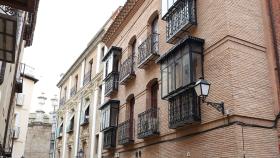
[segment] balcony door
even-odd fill
[[[151,39],[152,37],[151,42],[151,48],[153,53],[157,53],[158,51],[158,49],[157,45],[159,40],[158,37],[158,16],[155,18],[154,19],[151,24],[151,32],[152,34]]]
[[[134,125],[133,127],[134,117],[134,111],[135,99],[133,95],[129,100],[128,105],[129,103],[129,109],[126,111],[130,113],[128,114],[129,118],[129,127],[128,131],[129,129],[128,133],[129,131],[128,135],[130,140],[133,140],[133,131]]]

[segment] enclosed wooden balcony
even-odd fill
[[[105,131],[104,130],[103,145],[103,149],[108,149],[115,148],[116,146],[116,128],[112,128],[112,129]]]
[[[120,82],[119,83],[123,85],[127,83],[127,82],[135,77],[134,64],[134,59],[133,55],[131,55],[121,64],[120,69],[120,79],[119,77]]]
[[[104,80],[105,82],[105,96],[107,97],[109,96],[118,90],[118,89],[119,73],[117,72],[113,72],[115,71],[112,72],[108,75],[107,76]]]
[[[170,99],[169,104],[169,110],[168,108],[169,114],[169,128],[174,129],[187,125],[193,124],[200,123],[201,119],[200,112],[200,105],[198,99],[198,98],[195,93],[194,89],[189,89],[179,94]]]
[[[147,37],[147,38],[143,43],[142,42],[138,48],[138,68],[144,68],[150,64],[150,63],[155,61],[159,56],[159,34],[156,34],[154,33]]]
[[[194,0],[177,0],[168,10],[167,14],[165,14],[163,18],[166,22],[166,39],[168,43],[170,43],[174,44],[179,40],[184,38],[186,32],[194,25],[196,25],[196,1]]]
[[[91,71],[89,71],[84,75],[83,84],[84,85],[85,85],[91,81]]]
[[[119,123],[118,130],[119,130],[118,133],[118,144],[123,145],[125,145],[130,144],[134,142],[133,135],[134,128],[133,123],[134,121],[131,119],[130,119],[126,121],[120,124]]]
[[[137,138],[139,139],[143,139],[148,137],[155,136],[159,135],[159,109],[157,108],[151,108],[143,112],[138,115],[138,123]]]

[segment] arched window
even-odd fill
[[[156,78],[152,80],[147,84],[147,109],[154,108],[155,110],[158,106],[158,90],[159,88],[157,79]]]
[[[132,122],[134,115],[134,111],[135,99],[133,94],[131,94],[127,99],[127,103],[126,116],[127,120],[131,120]]]

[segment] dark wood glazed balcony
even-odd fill
[[[119,81],[120,79],[120,84],[124,85],[125,84],[130,80],[134,78],[135,77],[134,66],[134,59],[133,55],[131,55],[121,64],[120,69],[120,76]]]
[[[118,90],[118,86],[119,74],[118,72],[112,72],[104,79],[105,83],[105,96],[107,97],[109,96]]]
[[[104,132],[103,143],[103,147],[104,149],[108,149],[115,148],[116,146],[116,128],[112,128],[112,129],[105,131]]]
[[[151,62],[156,60],[159,56],[159,34],[151,34],[138,48],[138,68],[145,68]]]
[[[173,129],[190,124],[193,124],[200,123],[201,119],[200,114],[200,107],[199,103],[198,98],[195,93],[194,89],[189,89],[177,95],[169,100],[169,128]]]
[[[140,139],[146,138],[151,136],[155,136],[159,135],[159,109],[157,108],[153,108],[149,109],[144,112],[139,114],[138,117],[138,125],[137,138]]]
[[[168,43],[172,43],[172,44],[176,43],[180,39],[184,38],[185,32],[189,31],[190,28],[194,25],[196,25],[196,0],[177,0],[173,5],[173,6],[169,8],[167,14],[164,15],[163,20],[167,21],[166,26],[166,39]]]
[[[75,85],[74,87],[71,88],[70,93],[71,98],[72,97],[77,93],[77,89]]]
[[[133,120],[129,119],[131,120],[128,120],[120,124],[119,123],[118,130],[119,130],[118,133],[118,144],[123,145],[125,145],[130,144],[134,142],[133,135],[134,128],[133,124]]]
[[[91,71],[89,71],[84,75],[83,84],[84,86],[91,81]]]
[[[63,96],[60,100],[59,105],[62,106],[65,104],[66,98],[64,97]]]

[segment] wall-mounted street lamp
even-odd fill
[[[211,106],[215,108],[216,110],[220,112],[224,115],[225,115],[224,102],[221,102],[219,103],[206,101],[206,97],[208,96],[210,87],[211,84],[205,80],[203,79],[201,79],[197,81],[194,87],[196,92],[197,96],[201,98],[203,103],[207,103],[206,104]]]
[[[78,153],[78,158],[83,158],[84,154],[84,153],[83,149],[80,149]]]

